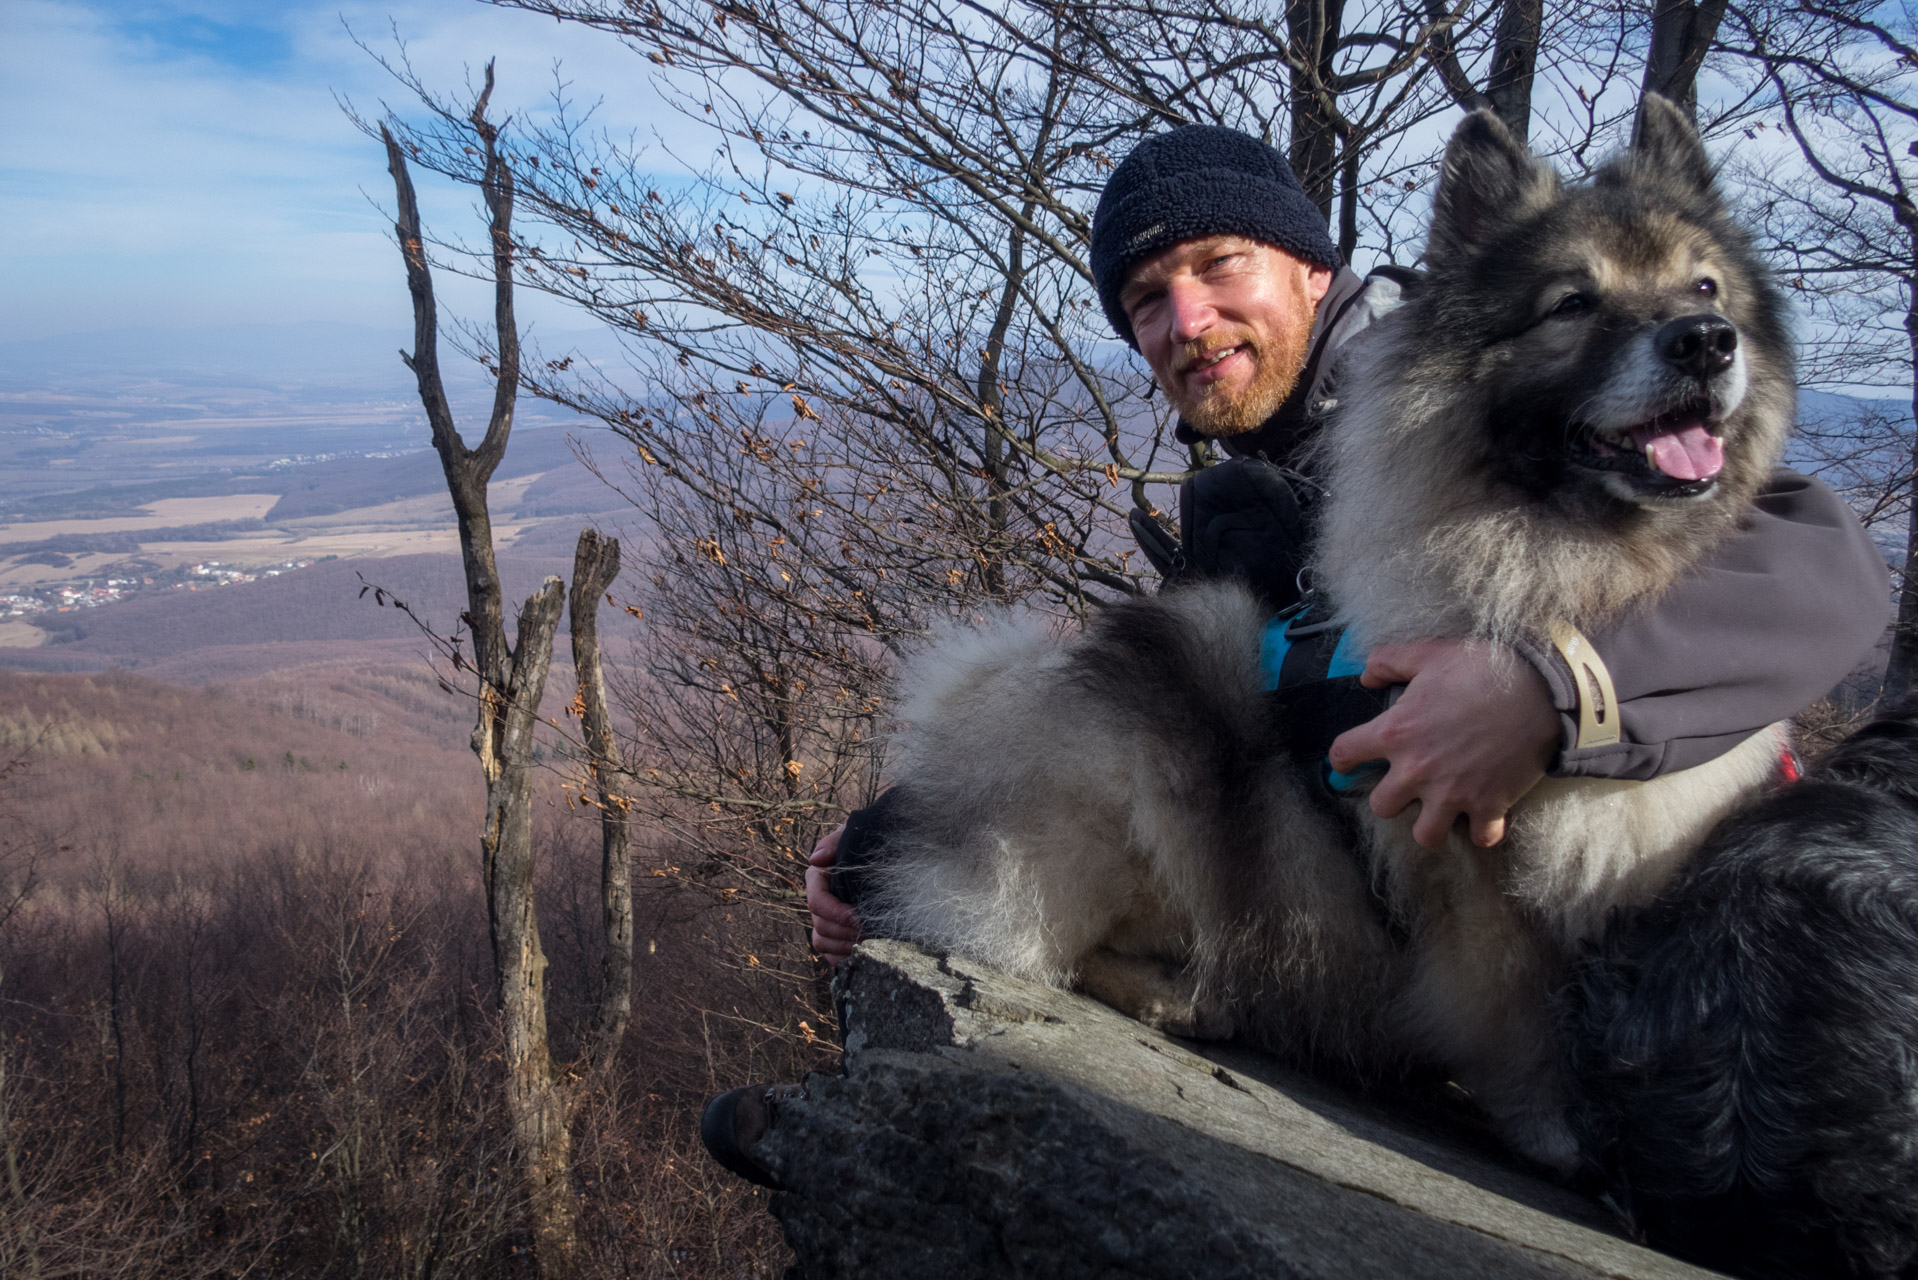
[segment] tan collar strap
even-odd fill
[[[1618,743],[1621,739],[1617,700],[1611,676],[1604,662],[1586,637],[1570,624],[1562,621],[1553,624],[1551,634],[1554,646],[1571,671],[1578,696],[1578,729],[1575,747],[1581,749],[1608,746]]]

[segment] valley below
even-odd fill
[[[467,604],[455,519],[421,409],[385,335],[343,325],[266,330],[140,331],[0,344],[0,877],[0,1157],[20,1171],[0,1212],[0,1275],[499,1274],[518,1193],[497,1171],[508,1146],[481,857],[485,785],[472,749],[474,675],[445,657]],[[819,982],[791,908],[744,910],[734,889],[694,877],[684,841],[652,822],[633,841],[636,990],[625,1048],[573,1095],[582,1139],[573,1156],[599,1275],[777,1275],[789,1262],[760,1194],[714,1166],[697,1147],[697,1106],[715,1080],[792,1074],[826,1060]],[[640,623],[621,608],[644,563],[635,511],[579,458],[589,448],[617,479],[625,449],[599,426],[524,400],[489,496],[509,616],[548,574],[568,575],[581,528],[626,540],[626,573],[599,611],[607,668],[637,669]],[[537,899],[556,1054],[577,1057],[599,982],[600,824],[586,787],[563,621],[534,754]],[[448,357],[451,395],[469,444],[483,432],[492,386]],[[778,984],[758,957],[796,956]]]
[[[456,629],[464,592],[452,508],[409,378],[372,331],[339,325],[296,325],[280,331],[126,332],[0,345],[0,668],[48,673],[129,669],[196,684],[307,665],[399,660],[430,648],[420,626],[360,590],[367,583],[410,603],[421,624],[444,636]],[[522,404],[509,451],[489,493],[508,592],[529,593],[546,572],[566,573],[578,529],[591,525],[617,536],[631,508],[579,460],[583,447],[617,459],[621,443],[597,427],[537,403]],[[483,430],[491,385],[474,367],[452,376],[457,413],[471,435]]]

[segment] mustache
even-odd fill
[[[1181,346],[1175,366],[1176,372],[1183,373],[1212,359],[1222,352],[1241,347],[1257,351],[1248,335],[1227,339],[1209,336]]]

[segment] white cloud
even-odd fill
[[[603,122],[625,128],[663,115],[635,56],[609,37],[527,14],[453,0],[265,5],[231,0],[120,1],[111,5],[8,0],[0,18],[0,111],[11,124],[0,143],[0,269],[10,304],[0,314],[0,340],[159,322],[187,324],[332,319],[408,327],[407,301],[385,218],[367,199],[391,201],[380,148],[356,132],[335,104],[336,93],[374,114],[384,100],[407,112],[406,92],[353,43],[341,18],[368,44],[390,54],[395,24],[425,82],[457,94],[488,56],[498,56],[500,111],[539,111],[554,89],[554,62],[587,100],[604,95]],[[469,195],[422,180],[422,201],[428,222],[457,233],[473,228]],[[471,293],[448,281],[455,306]],[[544,313],[540,300],[526,299],[529,318]],[[558,324],[579,322],[543,309]]]

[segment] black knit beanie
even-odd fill
[[[1344,263],[1328,232],[1325,220],[1278,151],[1247,134],[1223,126],[1187,125],[1143,139],[1121,162],[1106,185],[1094,215],[1090,266],[1105,314],[1120,337],[1136,348],[1136,338],[1118,300],[1131,266],[1179,242],[1209,235],[1236,234],[1274,245],[1307,262],[1336,269]]]

